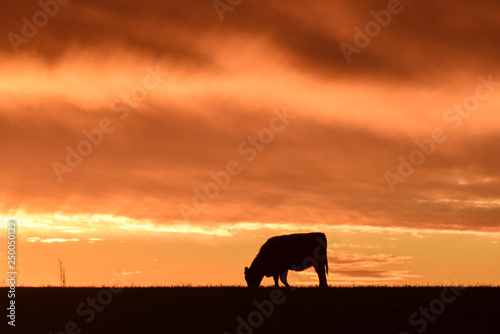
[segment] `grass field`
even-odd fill
[[[216,333],[383,333],[500,333],[500,287],[362,287],[298,288],[294,290],[267,288],[252,289],[240,287],[168,287],[111,289],[107,288],[21,288],[16,289],[16,328],[9,326],[8,332],[23,333]],[[1,288],[0,293],[7,301],[7,288]]]

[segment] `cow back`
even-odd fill
[[[305,234],[296,234],[273,237],[268,240],[261,248],[257,256],[251,266],[266,276],[271,276],[279,274],[289,269],[298,270],[302,270],[310,266],[312,262],[307,260],[326,254],[326,236],[322,233],[309,233]]]

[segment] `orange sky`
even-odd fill
[[[251,263],[261,244],[273,235],[323,230],[329,241],[330,284],[382,284],[499,283],[500,237],[500,160],[497,147],[500,138],[499,3],[492,1],[400,1],[357,1],[354,5],[339,1],[273,1],[269,4],[245,1],[219,16],[211,1],[190,1],[188,5],[171,1],[72,1],[63,5],[49,0],[51,15],[44,14],[38,1],[0,4],[0,74],[0,168],[3,182],[0,191],[1,242],[5,244],[7,218],[18,220],[19,283],[30,285],[58,284],[58,256],[64,262],[69,285],[107,284],[116,272],[124,274],[130,284],[244,284],[243,268]],[[289,274],[290,284],[318,283],[313,271]],[[349,45],[357,51],[346,56],[341,46]],[[375,15],[387,19],[383,25],[375,22]],[[356,36],[362,30],[368,37]]]

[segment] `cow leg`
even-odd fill
[[[279,275],[275,275],[273,276],[275,283],[275,287],[279,287],[279,283],[278,278],[279,280]]]
[[[324,264],[321,264],[321,263],[314,266],[315,270],[318,275],[319,279],[319,286],[322,287],[326,287],[328,286],[326,278],[325,268]]]
[[[287,276],[288,270],[285,270],[287,271],[283,271],[285,272],[281,274],[280,278],[283,284],[288,288],[290,288],[290,286],[287,281]]]

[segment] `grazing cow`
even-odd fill
[[[327,286],[327,282],[325,272],[328,273],[327,250],[327,241],[324,233],[309,233],[305,234],[295,234],[272,237],[263,245],[249,268],[245,266],[245,279],[249,287],[258,287],[264,276],[274,278],[275,286],[279,287],[278,277],[286,287],[290,287],[287,281],[287,276],[288,270],[301,271],[313,266],[319,278],[319,286]]]

